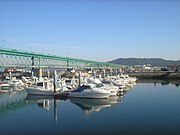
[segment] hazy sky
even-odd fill
[[[12,48],[29,51],[40,52],[62,56],[92,60],[103,61],[113,60],[117,58],[138,57],[148,58],[153,57],[176,60],[180,58],[180,0],[134,0],[62,0],[18,0],[0,0],[0,47]]]

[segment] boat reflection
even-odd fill
[[[25,98],[27,94],[24,90],[22,91],[13,91],[5,93],[2,94],[1,92],[0,97],[0,111],[2,106],[3,107],[10,105],[15,104],[22,102],[23,102],[23,101]]]
[[[118,96],[113,96],[115,97],[110,97],[107,99],[91,99],[75,98],[70,98],[70,102],[80,107],[83,111],[85,115],[89,115],[93,112],[99,112],[101,109],[114,106],[119,102],[120,102],[120,97]]]
[[[39,106],[37,107],[43,108],[49,110],[50,108],[50,103],[53,99],[53,97],[49,96],[38,96],[34,95],[36,96],[32,95],[26,95],[28,96],[24,99],[29,102],[33,102],[37,104]]]
[[[40,95],[42,96],[34,95],[27,95],[26,99],[25,99],[26,101],[36,103],[39,108],[44,108],[42,109],[50,110],[51,105],[53,102],[54,119],[57,124],[58,121],[58,107],[57,109],[58,105],[58,99],[54,99],[54,97],[52,96],[44,96]]]

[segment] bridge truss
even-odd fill
[[[103,62],[91,61],[87,60],[70,58],[66,57],[61,57],[54,55],[39,53],[29,52],[25,51],[21,51],[13,49],[8,49],[0,48],[0,67],[4,67],[23,68],[116,68],[114,69],[120,68],[120,65]]]

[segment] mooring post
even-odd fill
[[[112,78],[112,69],[110,69],[110,75]]]
[[[102,77],[100,73],[99,75],[99,79],[102,79]]]
[[[31,77],[34,77],[34,71],[31,72]]]
[[[106,73],[105,72],[107,71],[103,70],[103,77],[105,78]]]
[[[9,79],[12,80],[12,74],[13,73],[9,72]]]
[[[54,71],[54,76],[53,81],[54,89],[54,93],[56,93],[56,87],[57,77],[57,73],[55,69]]]
[[[94,69],[94,78],[96,78],[96,71]]]
[[[81,85],[81,71],[79,71],[79,88]]]
[[[48,69],[47,74],[49,80],[50,78],[50,71]]]
[[[31,57],[32,62],[31,75],[35,76],[34,75],[34,72],[33,74],[34,70],[34,57]]]

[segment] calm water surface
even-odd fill
[[[73,99],[63,100],[45,99],[37,97],[27,96],[25,91],[19,93],[5,94],[0,94],[0,133],[3,135],[14,135],[18,134],[23,135],[35,135],[39,134],[50,135],[90,135],[95,134],[99,135],[101,134],[105,135],[114,134],[120,135],[129,134],[141,134],[145,135],[166,134],[180,134],[180,88],[172,84],[165,85],[150,83],[139,83],[123,95],[112,98],[108,100],[103,100]]]

